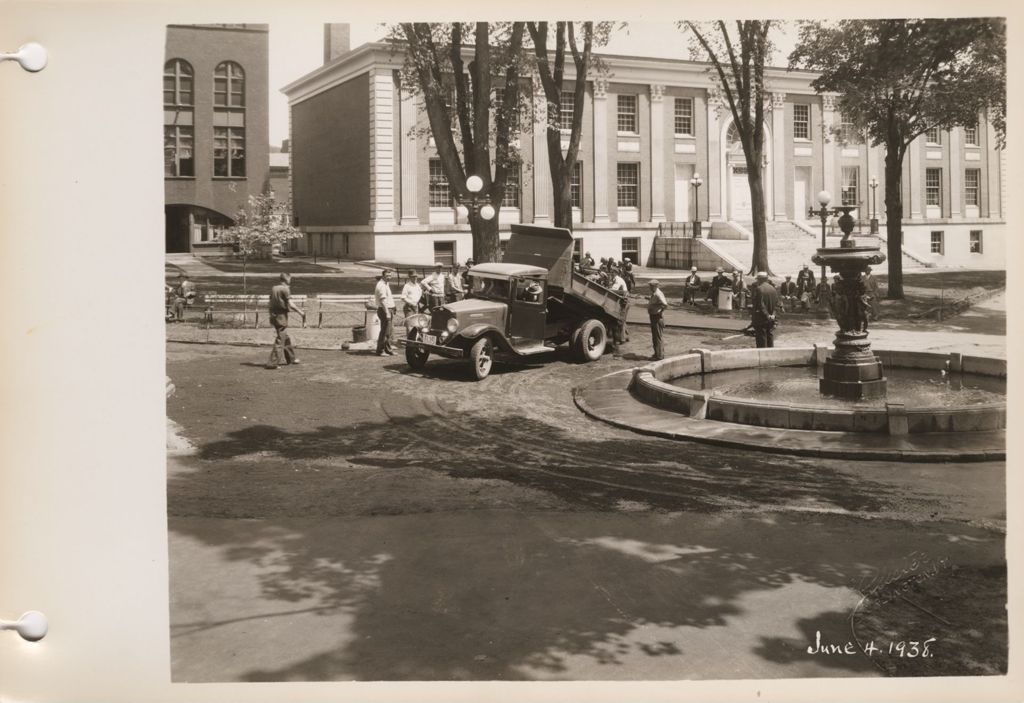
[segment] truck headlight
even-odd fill
[[[449,333],[454,334],[457,330],[459,326],[458,320],[455,318],[449,318],[446,324],[446,328]]]

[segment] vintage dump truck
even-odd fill
[[[407,319],[406,360],[414,370],[423,370],[430,354],[470,361],[475,378],[479,381],[489,375],[496,353],[522,358],[549,351],[568,341],[576,361],[585,362],[598,360],[605,351],[609,333],[625,323],[628,310],[628,297],[612,291],[574,270],[572,258],[573,238],[568,229],[512,224],[512,234],[502,262],[476,265],[469,270],[469,286],[466,299],[449,303]]]

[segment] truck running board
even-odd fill
[[[557,348],[555,345],[546,344],[541,342],[529,341],[518,345],[514,344],[512,347],[516,354],[523,356],[533,355],[551,351]]]

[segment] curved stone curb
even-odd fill
[[[608,424],[640,433],[669,439],[695,441],[714,445],[773,453],[830,458],[908,462],[972,462],[1006,460],[1005,430],[940,434],[923,434],[895,436],[882,434],[834,432],[769,428],[689,418],[673,411],[656,408],[640,401],[629,390],[634,368],[602,376],[587,384],[573,389],[574,403],[587,415]]]

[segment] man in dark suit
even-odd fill
[[[751,324],[754,329],[757,348],[774,347],[774,329],[776,322],[776,313],[780,306],[780,299],[778,291],[768,280],[767,272],[757,272],[756,282],[752,289],[752,301]]]

